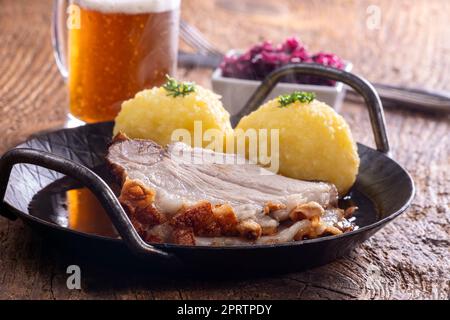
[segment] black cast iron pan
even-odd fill
[[[377,149],[373,149],[363,145],[358,145],[361,164],[357,180],[350,193],[352,200],[360,208],[355,217],[360,229],[341,235],[277,245],[226,247],[195,247],[165,244],[148,244],[141,240],[123,210],[110,186],[104,181],[109,178],[103,174],[104,157],[112,135],[113,123],[103,123],[88,125],[73,129],[65,129],[35,136],[4,155],[0,161],[0,186],[1,214],[10,219],[20,218],[35,228],[68,245],[71,249],[98,253],[117,261],[126,259],[140,265],[159,266],[168,270],[193,270],[219,273],[242,272],[283,272],[298,271],[330,262],[349,253],[353,248],[371,236],[407,209],[414,195],[414,186],[410,175],[389,156],[389,147],[381,102],[374,88],[365,80],[351,73],[321,66],[305,64],[285,67],[271,74],[253,95],[242,112],[231,121],[236,124],[240,117],[256,109],[282,77],[294,74],[304,74],[325,77],[346,83],[362,95],[368,107]],[[121,238],[102,236],[70,229],[65,222],[67,213],[64,205],[52,199],[49,206],[30,206],[42,193],[47,194],[57,185],[68,185],[75,180],[89,188],[101,203]]]

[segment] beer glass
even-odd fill
[[[55,0],[53,18],[53,42],[56,61],[61,73],[68,82],[70,102],[70,114],[77,119],[89,123],[113,120],[120,110],[122,102],[131,98],[139,91],[164,84],[166,74],[172,75],[176,73],[180,11],[180,0]]]

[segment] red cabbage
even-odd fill
[[[262,81],[268,74],[277,69],[288,64],[305,63],[315,63],[339,69],[343,69],[345,66],[344,61],[335,54],[322,52],[313,55],[309,53],[304,45],[295,36],[287,39],[282,44],[275,46],[269,41],[265,41],[252,47],[250,50],[242,54],[234,54],[225,57],[220,66],[224,77]],[[283,82],[333,86],[335,82],[327,79],[316,77],[301,75],[295,75],[284,78]]]

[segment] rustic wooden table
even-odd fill
[[[63,253],[44,241],[21,223],[0,219],[0,298],[9,299],[92,299],[97,298],[128,299],[257,298],[346,299],[449,298],[450,267],[449,263],[450,203],[450,147],[449,142],[450,122],[448,117],[415,113],[396,108],[387,110],[386,116],[394,157],[410,171],[416,183],[417,195],[410,210],[355,250],[347,257],[326,266],[302,273],[263,278],[231,281],[183,279],[175,279],[137,275],[92,265],[82,268],[82,290],[69,291],[66,286],[66,266],[80,263],[68,253]],[[355,64],[355,71],[374,81],[450,90],[450,26],[448,22],[450,3],[445,0],[390,1],[377,0],[377,7],[370,7],[372,1],[301,1],[240,0],[231,5],[229,0],[184,0],[183,17],[198,26],[223,50],[232,47],[246,47],[264,37],[278,41],[296,33],[314,50],[324,49],[335,52]],[[61,126],[65,119],[67,100],[65,86],[54,64],[50,39],[51,0],[0,0],[0,128],[3,134],[0,152],[4,152],[34,132]],[[347,102],[342,111],[350,123],[357,140],[373,146],[366,109],[360,105]],[[181,76],[209,86],[210,70],[181,70]],[[382,16],[378,26],[373,13],[379,9]]]

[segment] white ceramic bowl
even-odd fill
[[[221,68],[217,68],[212,75],[212,86],[214,92],[222,96],[222,101],[224,106],[232,116],[236,114],[243,108],[245,104],[261,83],[261,81],[239,79],[223,77]],[[279,83],[270,94],[266,101],[274,98],[280,95],[291,93],[295,91],[301,91],[314,92],[317,99],[328,104],[339,111],[345,95],[345,86],[339,82],[332,86],[313,85],[286,83]],[[353,65],[347,61],[344,70],[351,71]]]

